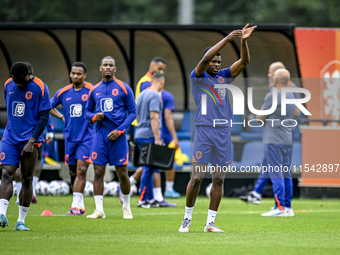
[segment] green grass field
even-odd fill
[[[122,216],[121,205],[117,197],[104,197],[104,206],[107,219],[88,219],[84,216],[64,216],[68,210],[72,200],[72,196],[60,197],[45,197],[39,196],[37,204],[32,204],[26,220],[27,225],[32,231],[12,231],[18,215],[18,207],[15,203],[15,198],[11,199],[7,215],[11,226],[0,230],[0,254],[132,254],[286,254],[340,254],[340,200],[293,200],[293,206],[295,213],[295,217],[281,218],[273,218],[261,217],[260,214],[269,210],[273,203],[273,199],[264,199],[261,205],[246,204],[238,199],[223,198],[215,223],[218,227],[224,230],[225,234],[209,233],[204,233],[203,230],[206,219],[209,201],[207,197],[199,197],[195,206],[190,233],[179,233],[178,229],[184,216],[185,197],[170,202],[178,202],[178,208],[153,208],[149,209],[137,208],[137,197],[132,197],[132,206],[133,220],[123,220]],[[94,209],[94,197],[85,197],[86,213],[91,214]],[[45,209],[49,209],[56,215],[52,217],[41,217],[41,212]]]

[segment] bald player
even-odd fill
[[[250,203],[257,204],[261,204],[262,194],[264,189],[267,184],[269,179],[268,174],[261,172],[260,171],[254,190],[250,191],[247,195],[240,196],[239,198],[244,201]],[[274,86],[273,85],[274,75],[276,70],[281,69],[286,69],[285,65],[282,62],[278,61],[277,62],[273,62],[269,67],[268,69],[269,87],[271,93]],[[286,87],[293,87],[293,88],[297,87],[290,79]],[[300,116],[300,111],[296,106],[296,109],[294,117]],[[299,93],[293,93],[293,94],[295,98],[299,98]],[[289,212],[290,212],[288,216],[294,216],[290,207]],[[265,158],[262,164],[262,165],[266,165]]]
[[[268,116],[267,115],[257,116],[256,118],[261,126],[264,121],[263,142],[265,145],[265,155],[264,162],[272,182],[275,202],[275,207],[267,213],[264,213],[260,216],[275,217],[286,217],[290,214],[293,214],[291,207],[292,193],[292,180],[289,168],[291,161],[291,153],[293,140],[292,133],[294,122],[288,120],[294,118],[296,106],[291,104],[286,105],[286,115],[281,115],[281,89],[287,86],[290,80],[290,74],[288,70],[284,69],[279,69],[274,72],[273,79],[273,85],[277,90],[277,104],[278,106],[274,112]],[[273,92],[270,92],[265,98],[261,110],[269,110],[272,106]],[[294,99],[293,93],[287,91],[286,95],[286,99]],[[280,121],[273,123],[265,120],[266,118],[271,119],[278,119]],[[281,121],[281,120],[285,120],[285,126],[281,125]]]

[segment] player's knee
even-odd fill
[[[125,179],[123,178],[128,178],[128,174],[126,170],[124,169],[119,168],[119,170],[117,167],[116,171],[119,176],[119,177]]]
[[[78,169],[77,174],[77,176],[80,178],[85,178],[86,176],[87,168],[86,166],[82,166]]]
[[[103,178],[104,174],[104,172],[100,169],[96,168],[95,170],[94,168],[94,178],[97,180]]]
[[[215,186],[222,187],[224,182],[224,178],[214,178],[213,181],[213,185]]]
[[[3,169],[2,172],[2,181],[7,180],[13,181],[12,180],[14,177],[14,173],[11,171],[7,169]]]
[[[192,178],[191,181],[192,185],[195,187],[200,186],[201,182],[202,184],[203,178],[194,177],[196,178]]]

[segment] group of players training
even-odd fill
[[[8,121],[2,141],[0,160],[2,167],[2,174],[0,190],[0,226],[4,227],[9,225],[6,214],[13,189],[12,184],[14,174],[20,163],[21,168],[22,186],[19,196],[19,216],[15,226],[15,230],[30,230],[24,223],[32,198],[32,178],[38,155],[38,150],[43,140],[41,135],[49,120],[49,114],[65,121],[64,135],[65,139],[65,162],[70,168],[73,193],[73,201],[68,215],[86,215],[83,199],[87,168],[90,162],[94,167],[94,195],[96,210],[86,218],[106,218],[103,208],[103,181],[106,164],[114,165],[120,184],[120,195],[124,219],[133,219],[130,204],[130,185],[141,179],[140,199],[137,206],[145,208],[176,205],[164,201],[161,191],[159,170],[144,166],[129,178],[127,170],[129,148],[126,133],[131,124],[138,122],[135,132],[136,144],[151,142],[159,145],[173,141],[177,149],[179,145],[171,113],[174,107],[172,95],[163,90],[165,80],[163,72],[165,68],[165,60],[155,57],[151,62],[149,71],[138,83],[136,89],[137,105],[131,87],[115,77],[116,64],[112,56],[102,58],[99,69],[102,74],[102,80],[94,86],[85,81],[86,75],[86,65],[78,61],[72,65],[70,76],[72,83],[62,88],[50,99],[47,85],[41,80],[30,73],[27,64],[20,62],[14,63],[10,70],[11,78],[5,82],[4,91],[7,108]],[[231,83],[242,71],[250,61],[247,40],[257,26],[251,27],[247,24],[242,30],[235,30],[212,47],[206,49],[201,60],[191,74],[192,93],[197,106],[193,155],[192,159],[193,167],[192,175],[187,187],[185,217],[178,232],[189,232],[194,205],[205,173],[194,171],[209,163],[226,167],[232,163],[230,126],[212,127],[214,119],[232,119],[233,115],[227,91],[214,88],[216,83]],[[211,198],[204,232],[224,232],[216,227],[214,222],[221,199],[225,173],[215,173],[212,178]],[[221,60],[220,50],[228,43],[237,38],[241,38],[241,48],[240,59],[226,69],[220,70]],[[174,171],[167,171],[167,197],[179,197],[178,193],[173,190]],[[208,88],[213,92],[213,97],[206,97],[207,108],[212,109],[208,114],[201,114],[201,101]],[[283,77],[281,68],[274,73],[275,86],[282,84],[289,74],[285,69]],[[284,187],[280,187],[280,194],[275,194],[276,204],[275,210],[283,211]],[[288,148],[273,147],[274,153],[279,153],[279,158],[285,158]],[[54,108],[61,104],[64,108],[63,114]],[[163,131],[166,126],[167,132]]]

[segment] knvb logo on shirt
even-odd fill
[[[112,98],[102,98],[100,101],[101,111],[104,112],[111,112],[113,109],[113,102]]]
[[[70,116],[73,117],[81,117],[82,115],[82,105],[80,104],[72,104],[70,107]]]
[[[219,88],[218,90],[218,94],[220,97],[220,98],[224,100],[226,95],[226,89],[224,88]]]
[[[112,91],[112,95],[115,96],[119,95],[118,94],[118,89],[113,89]]]
[[[83,94],[82,97],[81,97],[84,102],[88,100],[88,95],[87,94]]]
[[[14,101],[12,105],[12,115],[17,117],[21,117],[24,116],[25,110],[25,103],[16,101]]]
[[[30,100],[32,97],[32,92],[31,91],[27,91],[25,96],[27,100]]]

